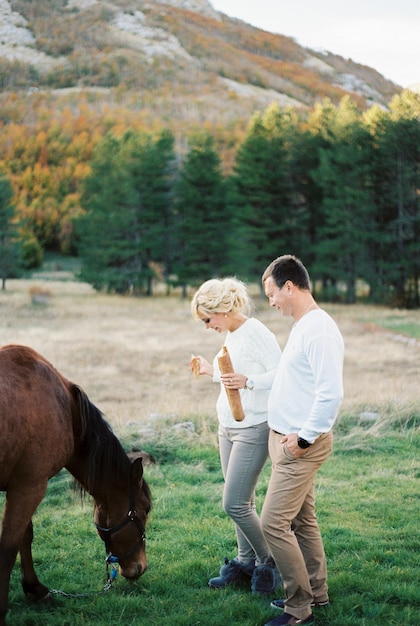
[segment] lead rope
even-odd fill
[[[50,589],[49,592],[50,594],[59,595],[69,598],[81,598],[101,595],[106,593],[110,591],[113,583],[118,573],[118,558],[112,554],[108,554],[105,561],[106,581],[104,586],[101,591],[81,593],[75,594],[65,592],[61,590],[55,589]]]

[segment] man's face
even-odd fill
[[[291,316],[291,307],[290,294],[286,285],[286,284],[280,289],[276,284],[273,278],[270,276],[264,281],[264,287],[265,293],[269,301],[270,306],[275,307],[282,315]]]

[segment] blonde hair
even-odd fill
[[[234,314],[240,312],[246,315],[250,314],[252,306],[252,302],[245,284],[233,277],[228,277],[223,279],[211,279],[203,283],[193,297],[191,304],[191,310],[194,318],[200,319],[200,314],[206,316],[216,313]]]

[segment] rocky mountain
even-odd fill
[[[46,91],[62,97],[79,92],[93,92],[97,101],[124,101],[126,106],[153,109],[158,116],[202,122],[209,119],[223,123],[245,116],[275,100],[279,105],[307,108],[326,97],[336,103],[347,93],[364,108],[376,103],[384,107],[401,88],[385,78],[372,68],[355,63],[331,52],[321,52],[302,47],[292,38],[267,32],[216,11],[207,0],[0,0],[0,59],[2,70],[0,94],[16,91],[26,94]]]

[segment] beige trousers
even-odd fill
[[[286,444],[280,443],[282,435],[270,430],[269,443],[269,453],[272,464],[272,472],[261,516],[262,529],[276,564],[282,576],[286,596],[285,611],[302,620],[311,614],[311,601],[323,601],[328,599],[327,574],[326,559],[321,535],[315,513],[314,482],[317,471],[332,451],[333,433],[322,434],[307,450],[304,456],[298,459],[288,449]]]

